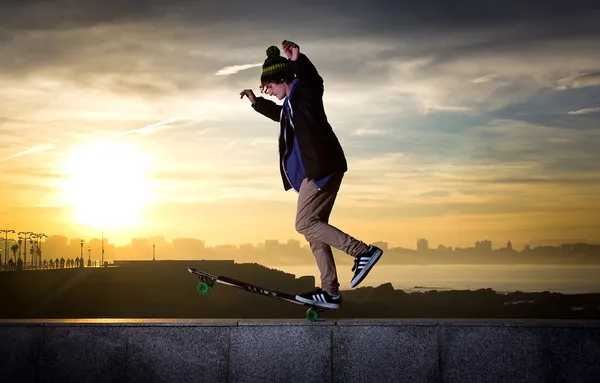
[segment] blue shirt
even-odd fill
[[[286,143],[286,150],[284,154],[283,168],[289,182],[296,191],[299,193],[301,184],[306,175],[305,168],[301,156],[300,148],[295,133],[293,139],[292,151],[288,157],[286,129],[283,129],[284,135],[284,139]],[[282,112],[287,118],[292,128],[295,129],[293,123],[293,112],[290,106],[290,102],[299,80],[297,77],[293,82],[290,94],[284,101],[283,105]],[[320,179],[312,179],[318,189],[322,189],[333,174],[331,174]]]

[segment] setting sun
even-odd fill
[[[141,209],[151,201],[151,186],[147,174],[150,159],[133,143],[119,143],[106,141],[87,145],[81,145],[73,148],[64,166],[64,170],[66,177],[62,192],[63,200],[75,209],[75,218],[79,223],[101,228],[118,228],[134,226],[141,223],[139,215]]]

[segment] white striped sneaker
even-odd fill
[[[355,257],[354,264],[352,271],[355,271],[353,278],[351,279],[350,286],[353,288],[357,287],[364,279],[370,271],[371,269],[381,257],[383,253],[381,249],[375,246],[370,245],[368,251],[360,255]]]
[[[339,309],[342,301],[341,294],[337,293],[332,295],[325,291],[319,288],[317,288],[315,292],[309,292],[304,294],[296,295],[295,299],[300,302],[305,303],[316,306],[331,309]]]

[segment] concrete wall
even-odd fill
[[[0,322],[0,382],[269,382],[509,382],[600,382],[600,323],[576,321],[494,320],[335,320],[310,323],[305,321],[159,320],[25,320]]]

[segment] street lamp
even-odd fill
[[[7,255],[8,251],[7,246],[8,242],[7,241],[8,237],[8,233],[15,233],[15,230],[3,229],[1,231],[0,229],[0,233],[3,232],[5,233],[5,240],[4,245],[5,243],[4,258],[4,262],[6,268],[7,262]]]
[[[90,246],[89,245],[87,249],[88,251],[88,267],[91,267],[91,253],[92,247]]]
[[[80,254],[80,267],[83,267],[83,248],[84,240],[80,240],[81,251]]]
[[[23,262],[23,266],[26,267],[26,249],[27,251],[26,244],[28,236],[30,236],[35,233],[29,232],[20,232],[17,234],[23,234],[24,244],[23,254],[24,256]]]
[[[35,254],[34,244],[38,243],[36,239],[35,243],[33,240],[38,238],[37,234],[33,233],[30,236],[30,246],[31,262],[30,260],[31,265],[30,265],[33,269],[34,264]]]
[[[39,255],[38,253],[39,259],[39,265],[43,264],[42,263],[42,240],[48,237],[43,233],[38,233],[37,236],[39,239],[39,245],[38,243],[39,249]]]
[[[15,259],[16,270],[18,271],[22,270],[21,251],[21,247],[22,239],[21,235],[18,235],[18,257],[19,258]]]

